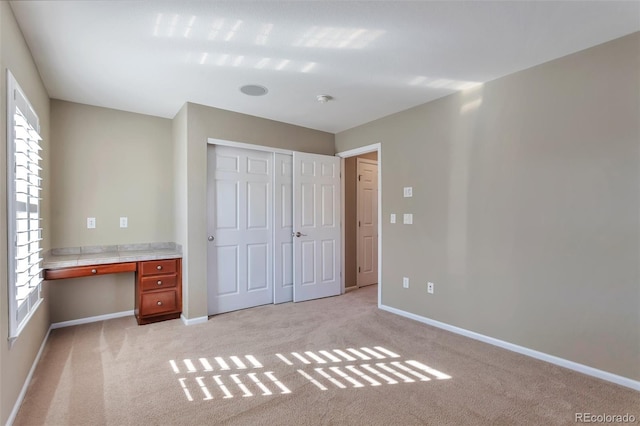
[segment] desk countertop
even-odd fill
[[[118,263],[181,258],[182,254],[181,246],[175,243],[146,243],[144,244],[136,244],[61,248],[53,249],[45,253],[44,260],[42,266],[43,269],[55,269],[93,265]]]

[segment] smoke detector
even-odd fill
[[[317,96],[317,101],[321,103],[326,103],[334,99],[333,98],[333,97],[329,95],[323,94]]]

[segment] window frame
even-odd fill
[[[11,342],[18,337],[42,302],[41,289],[43,280],[41,266],[42,234],[41,200],[42,182],[41,169],[38,163],[40,159],[36,152],[42,150],[41,143],[39,119],[31,104],[11,72],[7,69],[7,206],[7,247],[8,259],[7,268],[9,329],[8,338]],[[37,182],[37,196],[28,193],[27,198],[36,198],[36,218],[31,216],[33,204],[27,200],[27,231],[29,235],[28,262],[27,274],[34,265],[37,269],[36,284],[26,283],[31,288],[20,304],[17,299],[18,292],[17,279],[18,230],[17,219],[18,203],[17,199],[16,170],[17,141],[16,118],[18,110],[28,125],[37,135],[30,132],[29,145],[35,142],[37,150],[30,146],[28,155],[35,151],[38,158],[35,163],[36,173],[29,168],[28,177],[36,176]],[[37,231],[38,235],[35,242],[31,239],[32,233]],[[32,263],[32,255],[38,255],[37,263]],[[32,221],[37,221],[37,228],[32,227]],[[33,250],[32,241],[37,248]],[[28,161],[33,164],[31,157]],[[27,185],[32,187],[32,182]],[[22,311],[23,317],[19,318]]]

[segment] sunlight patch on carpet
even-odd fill
[[[433,380],[449,380],[451,376],[413,359],[403,360],[401,355],[380,346],[369,347],[293,352],[264,357],[264,364],[254,355],[237,356],[233,355],[227,357],[217,356],[210,359],[202,357],[195,362],[188,358],[181,360],[170,360],[169,364],[174,374],[182,376],[178,380],[187,400],[194,401],[194,395],[202,395],[202,400],[223,399],[291,394],[290,388],[281,381],[273,370],[283,371],[292,368],[302,377],[321,391],[326,391],[333,388],[342,389],[353,389],[405,383],[429,382]],[[217,373],[212,375],[202,375],[211,372]]]

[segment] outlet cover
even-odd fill
[[[391,214],[390,217],[390,223],[395,224],[396,222],[396,214]]]
[[[433,294],[434,292],[434,283],[430,282],[428,282],[427,285],[427,289],[428,293]]]
[[[403,217],[403,223],[406,224],[413,224],[413,215],[411,214],[404,214]]]
[[[403,288],[409,288],[409,278],[407,277],[403,277]]]
[[[126,217],[120,217],[120,228],[127,228],[128,226],[128,218]]]

